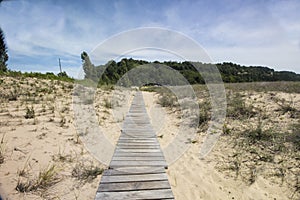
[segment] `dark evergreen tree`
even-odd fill
[[[65,71],[61,72],[56,75],[59,77],[65,77],[69,78],[69,77]]]
[[[98,81],[97,72],[95,66],[92,64],[88,55],[86,52],[84,52],[81,54],[81,58],[83,63],[83,69],[85,73],[85,78],[90,79],[96,82]]]
[[[3,72],[7,71],[7,66],[6,62],[7,62],[9,57],[8,56],[7,51],[7,47],[5,41],[5,37],[3,32],[1,28],[0,29],[0,73],[1,71]]]

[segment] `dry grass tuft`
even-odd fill
[[[4,163],[5,157],[4,158],[6,143],[4,141],[5,134],[4,136],[3,134],[0,144],[0,164]]]
[[[99,168],[101,167],[96,166],[93,164],[92,163],[86,164],[82,162],[80,162],[76,164],[72,171],[72,176],[79,180],[84,182],[88,182],[95,178],[99,175],[103,173],[104,169]]]
[[[19,178],[18,182],[17,183],[16,190],[23,193],[28,192],[40,190],[45,190],[52,186],[60,181],[60,178],[58,178],[57,170],[55,165],[53,164],[44,169],[41,170],[36,178],[32,179],[28,178],[26,180]]]

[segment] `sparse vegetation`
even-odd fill
[[[53,161],[66,162],[73,162],[74,160],[73,156],[69,154],[65,154],[64,151],[61,151],[60,147],[59,150],[57,154],[52,156]]]
[[[300,151],[300,120],[297,121],[299,122],[290,125],[291,131],[290,129],[290,133],[287,134],[286,138],[287,142],[289,142],[293,143],[296,150],[299,151]]]
[[[228,143],[231,153],[222,160],[218,165],[218,169],[224,170],[230,174],[233,173],[235,178],[239,178],[249,184],[253,184],[259,175],[276,182],[276,176],[280,184],[286,184],[298,191],[293,194],[293,199],[300,196],[297,184],[297,177],[299,174],[299,127],[299,122],[295,123],[297,112],[298,112],[293,100],[288,101],[287,99],[283,100],[274,93],[268,93],[267,88],[264,88],[267,98],[274,103],[267,102],[271,105],[278,105],[277,107],[273,106],[273,110],[267,110],[260,105],[265,106],[266,103],[261,100],[257,100],[257,98],[262,99],[263,95],[258,95],[254,98],[251,98],[251,89],[248,90],[244,88],[246,92],[234,89],[228,91],[229,95],[228,106],[228,116],[226,123],[223,127],[223,137],[228,138]],[[236,86],[243,86],[248,85],[244,83]],[[287,123],[291,125],[281,125],[281,123],[285,124]],[[273,92],[275,88],[271,87]],[[291,83],[293,86],[295,83]]]
[[[84,182],[89,181],[90,181],[95,178],[103,172],[104,170],[97,166],[91,163],[88,163],[80,162],[76,164],[72,171],[72,176],[77,179]]]
[[[4,163],[4,161],[5,157],[4,156],[5,152],[6,144],[4,140],[5,135],[3,135],[1,139],[0,146],[0,164]]]
[[[18,98],[19,93],[17,89],[15,87],[11,92],[10,90],[10,94],[8,96],[8,100],[11,101],[16,101]]]
[[[278,82],[260,82],[232,83],[226,83],[225,86],[226,90],[232,91],[235,92],[243,92],[247,91],[262,92],[277,92],[296,93],[300,94],[300,82],[291,82],[285,81],[287,82],[282,81]]]
[[[30,107],[32,108],[27,107],[26,110],[25,118],[28,119],[34,118],[35,116],[35,112],[33,106]]]
[[[60,127],[65,127],[66,125],[65,126],[66,122],[66,117],[62,115],[61,114],[61,119],[59,123],[60,125]]]
[[[16,190],[23,193],[34,191],[41,189],[41,190],[45,190],[50,187],[57,183],[60,179],[58,177],[57,170],[55,165],[51,165],[46,168],[41,170],[38,175],[37,177],[32,179],[28,178],[25,180],[23,180],[19,179],[17,183]]]
[[[240,93],[236,93],[232,96],[231,96],[227,99],[228,103],[227,116],[231,118],[238,119],[245,119],[250,118],[255,116],[256,112],[254,111],[254,107],[251,105],[247,105],[245,101],[242,97]]]
[[[289,113],[290,117],[293,118],[298,118],[300,115],[300,111],[295,108],[293,104],[294,104],[293,100],[287,101],[289,100],[283,99],[274,98],[275,102],[279,105],[279,108],[276,110],[275,111],[279,112],[283,115],[287,113]]]
[[[159,104],[163,107],[171,107],[171,108],[177,105],[176,102],[176,98],[173,94],[169,93],[165,93],[161,95],[158,101]]]
[[[253,144],[260,141],[268,141],[271,139],[273,132],[272,134],[272,129],[269,129],[265,130],[262,123],[263,123],[259,117],[258,120],[256,127],[248,129],[241,133],[240,137],[242,137],[246,139],[248,144]],[[273,135],[274,137],[276,136],[274,135]]]
[[[211,106],[209,101],[205,100],[203,102],[199,103],[199,126],[204,128],[205,124],[206,126],[211,117]]]
[[[4,75],[10,77],[19,78],[17,79],[28,78],[46,79],[49,80],[58,80],[68,82],[74,82],[74,79],[67,76],[60,76],[53,74],[55,73],[49,72],[45,73],[45,74],[38,72],[25,72],[23,73],[19,71],[14,71],[8,70],[8,71],[0,73],[0,75]]]
[[[108,109],[111,109],[112,108],[112,104],[111,101],[110,101],[106,98],[104,98],[104,107]]]
[[[2,138],[0,145],[0,160],[2,172],[1,173],[1,184],[6,184],[8,175],[9,175],[9,184],[20,193],[31,193],[35,198],[52,199],[54,195],[49,193],[54,185],[63,179],[59,178],[65,173],[70,173],[72,170],[71,166],[66,165],[72,165],[73,159],[70,155],[69,150],[65,154],[63,153],[52,159],[59,162],[44,168],[39,167],[49,160],[51,163],[51,155],[48,148],[39,148],[31,159],[26,161],[25,165],[21,166],[25,158],[31,153],[30,146],[38,144],[44,144],[44,141],[50,138],[50,143],[58,137],[62,140],[61,133],[57,133],[51,129],[58,125],[67,128],[67,123],[71,121],[69,117],[71,98],[72,83],[53,80],[52,81],[34,78],[29,78],[22,75],[14,77],[1,74],[0,102],[1,116],[1,120],[0,140]],[[11,165],[6,161],[8,155],[7,151],[11,152],[9,156],[11,162],[18,166],[18,170],[13,171],[7,166]],[[7,147],[6,142],[6,138],[3,133],[9,133],[8,141],[18,141],[18,147],[13,142],[11,146]],[[19,199],[18,195],[22,195],[15,192],[9,193],[11,199]],[[43,155],[40,161],[39,154]],[[21,130],[22,135],[18,135]],[[60,172],[62,167],[64,172]],[[25,133],[25,140],[23,137]]]

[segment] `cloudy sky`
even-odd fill
[[[158,27],[176,31],[197,42],[206,52],[213,62],[220,62],[229,61],[245,65],[257,65],[268,66],[277,70],[288,70],[300,73],[300,1],[278,0],[250,0],[232,0],[206,1],[184,0],[180,1],[174,0],[128,0],[112,1],[96,0],[88,1],[46,0],[40,1],[34,0],[30,1],[13,0],[2,2],[0,6],[0,25],[4,32],[10,58],[8,63],[10,69],[26,71],[49,71],[58,72],[58,58],[61,58],[63,69],[75,78],[81,65],[80,55],[83,50],[90,54],[98,45],[122,32],[138,28],[149,27]],[[170,59],[162,53],[160,57],[156,54],[157,60]],[[147,60],[147,52],[141,57]],[[164,40],[156,40],[157,44]],[[107,60],[104,56],[103,62]],[[149,57],[150,60],[156,59]],[[130,56],[135,57],[132,53]]]

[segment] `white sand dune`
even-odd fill
[[[74,112],[72,104],[72,90],[69,84],[27,78],[21,81],[13,78],[1,77],[4,82],[1,86],[1,94],[9,93],[13,85],[19,85],[21,93],[16,101],[1,100],[0,115],[0,139],[3,138],[4,154],[4,161],[0,166],[0,192],[2,196],[9,199],[93,199],[95,195],[101,176],[86,182],[78,180],[71,174],[78,162],[88,166],[93,165],[103,168],[108,167],[99,162],[94,154],[88,146],[87,141],[95,142],[92,136],[86,137],[79,137],[79,129],[75,129]],[[254,183],[250,185],[223,172],[216,167],[228,153],[227,137],[221,137],[212,152],[204,159],[199,159],[199,151],[205,134],[198,132],[195,141],[191,143],[187,151],[183,153],[179,159],[169,165],[167,172],[169,181],[176,199],[202,199],[206,200],[225,199],[289,199],[293,191],[287,185],[272,181],[259,174]],[[94,105],[96,118],[105,138],[109,141],[112,146],[116,144],[122,128],[122,122],[128,110],[135,91],[108,91],[97,89]],[[180,126],[184,119],[180,117],[180,112],[163,108],[156,102],[158,97],[155,93],[143,92],[146,107],[162,148],[166,148],[178,134]],[[18,181],[24,181],[34,179],[45,168],[55,164],[59,182],[45,189],[24,193],[18,192],[16,188]],[[35,111],[35,119],[25,119],[26,107],[31,107],[32,105]],[[250,98],[256,98],[263,103],[267,101],[267,97],[254,93]],[[28,91],[34,95],[37,101],[28,101],[24,99]],[[104,105],[109,99],[117,100],[116,106]],[[49,94],[44,91],[38,91],[33,88],[53,88]],[[280,93],[278,96],[289,99],[289,94]],[[299,110],[299,94],[294,99]],[[266,109],[271,109],[272,105],[268,105]],[[20,175],[21,170],[24,174]]]

